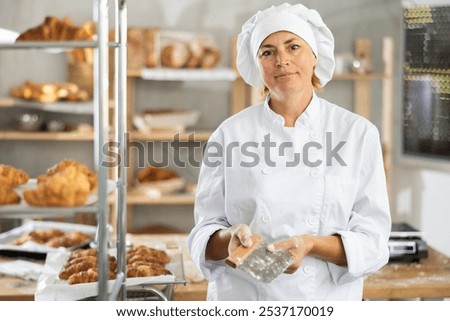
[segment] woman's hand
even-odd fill
[[[303,235],[294,236],[284,240],[268,245],[267,249],[270,251],[276,251],[287,250],[294,259],[294,261],[285,271],[285,273],[291,274],[296,272],[300,266],[304,258],[308,254],[310,250],[305,239]]]
[[[250,247],[252,244],[252,240],[251,238],[252,234],[250,229],[247,225],[243,224],[232,225],[229,229],[228,227],[228,231],[230,234],[230,238],[228,246],[228,255],[230,255],[235,249],[241,245],[245,247]]]
[[[347,264],[345,249],[340,235],[318,236],[305,234],[303,235],[293,236],[287,239],[271,244],[267,248],[269,251],[288,250],[294,259],[294,262],[286,269],[285,273],[294,273],[300,266],[305,256],[309,255],[340,266],[346,266]]]
[[[205,254],[205,258],[208,260],[219,260],[224,259],[229,256],[232,251],[241,245],[248,247],[252,245],[252,241],[251,238],[252,234],[250,229],[247,225],[243,224],[237,224],[228,228],[219,230],[212,234],[208,242]]]

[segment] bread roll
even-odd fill
[[[173,68],[180,68],[184,66],[187,62],[190,56],[189,50],[185,44],[180,42],[174,42],[164,47],[162,51],[161,59],[161,63],[164,67]]]

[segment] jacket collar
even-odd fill
[[[315,120],[319,117],[320,113],[320,101],[315,92],[313,90],[313,96],[309,104],[305,110],[297,119],[293,127],[310,127]],[[279,126],[284,126],[285,122],[283,117],[272,110],[269,105],[270,96],[269,95],[265,98],[264,105],[264,113],[266,117],[271,122]]]

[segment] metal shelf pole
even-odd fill
[[[98,5],[98,21],[97,25],[98,45],[96,59],[95,58],[97,76],[94,85],[98,88],[95,100],[98,105],[95,111],[97,114],[96,120],[97,129],[97,144],[96,149],[98,152],[97,159],[99,179],[98,198],[98,245],[99,277],[99,289],[98,300],[107,300],[107,286],[109,266],[108,257],[108,237],[107,228],[109,213],[106,185],[107,175],[107,168],[102,165],[106,164],[106,155],[102,151],[103,146],[107,143],[108,135],[108,108],[109,104],[108,83],[108,20],[108,0],[95,0]]]
[[[115,114],[115,140],[118,144],[120,159],[117,176],[118,180],[118,189],[116,194],[117,214],[117,226],[116,230],[117,236],[116,243],[118,267],[117,266],[118,276],[117,282],[122,282],[120,289],[120,296],[123,301],[127,300],[126,285],[126,217],[127,208],[126,204],[127,178],[127,171],[125,167],[127,156],[127,142],[126,138],[127,126],[126,122],[127,118],[127,109],[126,107],[127,97],[127,9],[126,0],[116,0],[115,17],[115,41],[117,45],[115,48],[115,99],[116,103]],[[112,299],[117,298],[116,292],[111,294]],[[122,281],[118,278],[122,275]]]

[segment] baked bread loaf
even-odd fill
[[[161,58],[161,63],[163,67],[172,68],[180,68],[186,65],[190,57],[190,53],[189,50],[185,44],[180,42],[174,42],[167,45],[162,49]]]
[[[210,45],[205,45],[203,49],[203,54],[201,62],[201,68],[212,68],[216,66],[220,60],[221,56],[220,51],[217,47]]]
[[[212,68],[216,66],[220,60],[221,56],[219,48],[213,44],[197,40],[194,40],[186,43],[179,41],[170,43],[163,48],[161,54],[161,63],[163,67],[174,68]]]

